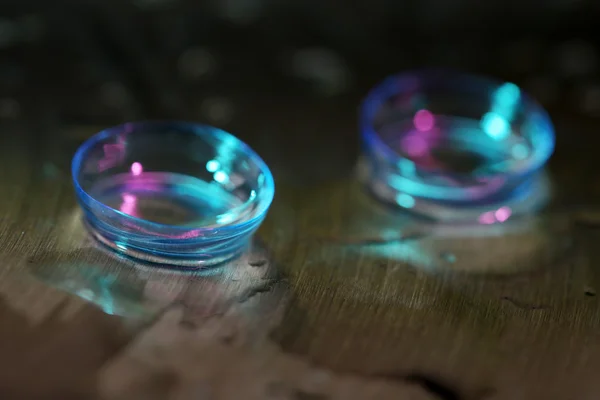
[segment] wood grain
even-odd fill
[[[278,182],[276,201],[250,252],[214,274],[192,275],[147,268],[114,256],[91,241],[82,227],[69,182],[68,165],[73,150],[86,137],[90,127],[65,127],[52,131],[56,136],[16,123],[5,128],[10,134],[2,137],[0,168],[2,191],[0,198],[0,344],[0,397],[5,398],[88,398],[95,395],[108,399],[243,399],[457,399],[464,400],[539,399],[593,399],[600,396],[600,387],[595,378],[600,352],[598,246],[600,239],[595,209],[600,197],[594,151],[596,124],[558,115],[559,147],[550,169],[556,189],[549,212],[499,234],[476,240],[472,232],[439,229],[422,236],[411,236],[420,226],[411,218],[377,204],[354,179],[359,152],[353,120],[358,97],[324,99],[276,94],[234,97],[236,116],[227,128],[245,138],[272,165]],[[256,118],[275,103],[278,111],[267,118]],[[457,256],[453,263],[443,256],[447,251]]]

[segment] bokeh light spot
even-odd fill
[[[481,123],[482,128],[486,134],[496,140],[500,140],[505,139],[509,135],[509,131],[510,127],[506,119],[499,115],[495,113],[488,113],[483,116]]]
[[[435,119],[433,115],[430,111],[422,109],[416,112],[413,119],[413,123],[416,129],[422,132],[425,132],[430,130],[434,127]]]
[[[494,212],[490,211],[488,212],[486,212],[480,215],[478,219],[481,224],[493,224],[496,222]]]
[[[137,162],[134,162],[131,167],[131,171],[134,176],[139,176],[143,172],[143,168],[141,163]]]
[[[513,157],[518,160],[522,160],[526,159],[529,155],[529,149],[523,144],[517,144],[512,147],[511,152]]]
[[[495,218],[500,222],[504,222],[509,219],[512,213],[512,211],[509,207],[503,206],[505,207],[500,207],[495,213]]]
[[[228,175],[224,172],[222,171],[218,171],[214,173],[214,180],[220,183],[226,183],[229,179]]]
[[[407,194],[403,193],[401,193],[396,197],[396,201],[399,206],[406,208],[410,208],[414,207],[415,203],[415,199],[411,196]]]
[[[215,172],[220,168],[220,163],[216,160],[211,160],[207,162],[206,167],[207,171],[214,173]]]

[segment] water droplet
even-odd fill
[[[440,254],[440,258],[449,263],[455,263],[456,261],[456,256],[453,254],[449,252],[443,252],[441,253]]]
[[[431,236],[415,242],[422,254],[427,254],[436,251],[440,259],[448,263],[452,263],[452,270],[473,273],[497,273],[506,274],[547,267],[560,260],[572,245],[571,225],[560,218],[550,220],[539,217],[532,217],[519,219],[501,224],[483,225],[477,227],[461,226],[454,226],[438,227]],[[442,262],[440,268],[447,266]]]

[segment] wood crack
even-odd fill
[[[507,301],[513,305],[519,308],[527,310],[542,310],[550,308],[550,306],[542,304],[534,304],[523,301],[507,296],[504,296],[500,299]]]
[[[392,381],[410,383],[419,386],[429,394],[434,396],[440,400],[464,400],[466,397],[461,395],[456,388],[452,387],[438,379],[428,375],[416,373],[406,375],[386,374],[378,374],[373,377]]]
[[[274,290],[274,289],[278,284],[283,283],[286,279],[278,278],[274,278],[261,285],[254,287],[249,289],[238,298],[238,303],[244,303],[248,301],[254,297],[260,294],[268,293]]]

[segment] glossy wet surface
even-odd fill
[[[139,115],[133,106],[112,114],[94,103],[86,110],[87,93],[64,88],[64,97],[39,98],[39,86],[16,98],[22,116],[2,123],[0,170],[0,239],[0,327],[2,392],[32,399],[58,393],[60,398],[88,398],[99,392],[109,399],[164,398],[174,394],[189,400],[210,393],[228,399],[276,397],[333,399],[404,398],[431,400],[441,398],[501,400],[596,398],[600,390],[597,383],[600,317],[598,261],[600,191],[597,170],[598,121],[573,109],[565,88],[564,103],[551,108],[558,130],[558,149],[548,168],[555,187],[547,212],[531,218],[490,224],[483,230],[427,225],[376,201],[354,177],[360,151],[355,109],[366,89],[392,71],[392,65],[361,76],[350,91],[333,96],[331,91],[300,90],[293,81],[264,93],[274,78],[257,67],[240,74],[238,65],[256,66],[254,52],[245,60],[235,57],[235,72],[196,86],[185,85],[193,113],[173,112],[174,117],[213,120],[240,134],[272,166],[278,181],[276,200],[260,233],[258,247],[211,275],[174,274],[118,258],[89,240],[78,213],[69,177],[69,161],[78,144],[100,129]],[[64,110],[82,110],[101,119],[96,124],[61,121]],[[160,91],[149,104],[168,98]]]

